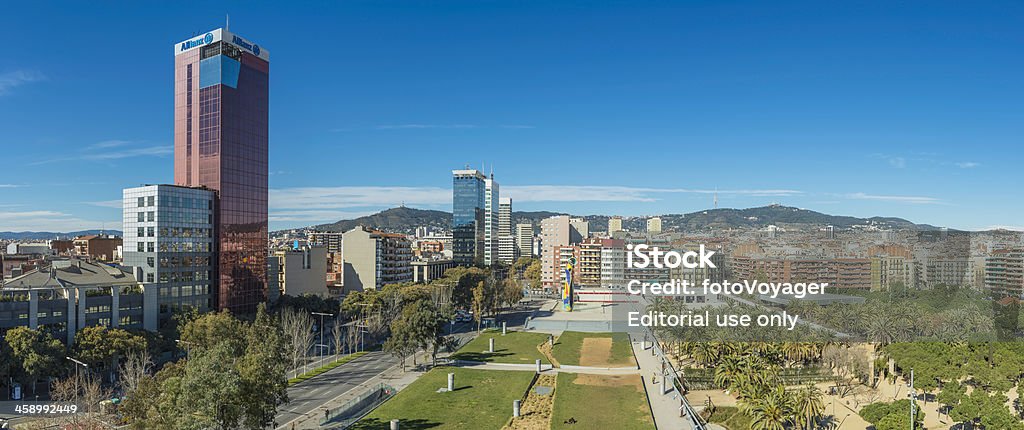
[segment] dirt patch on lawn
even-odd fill
[[[524,403],[521,404],[520,410],[521,414],[519,418],[513,418],[508,424],[503,427],[503,430],[549,430],[551,426],[550,423],[554,405],[554,393],[542,396],[536,393],[536,386],[546,386],[556,389],[556,373],[541,374],[534,385],[531,389]]]
[[[555,359],[552,353],[552,348],[549,342],[545,341],[537,347],[540,352],[545,356],[552,365],[552,367],[556,368],[560,367],[560,363]]]
[[[606,337],[604,338],[584,338],[582,344],[580,355],[580,366],[608,367],[609,363],[611,357],[612,339]]]
[[[576,385],[598,386],[611,387],[633,387],[639,392],[643,392],[643,385],[639,375],[607,375],[585,374],[578,374],[574,382]]]

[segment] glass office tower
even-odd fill
[[[453,170],[453,257],[455,264],[466,265],[482,264],[484,258],[485,236],[485,177],[479,170]]]
[[[254,312],[258,303],[266,301],[266,263],[268,232],[268,137],[269,53],[259,45],[223,29],[218,29],[175,44],[175,183],[184,186],[204,186],[218,193],[215,213],[216,261],[215,303],[217,308],[242,313]]]

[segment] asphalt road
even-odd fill
[[[295,385],[288,389],[289,402],[279,408],[275,421],[278,426],[276,430],[288,430],[292,421],[312,412],[323,414],[322,405],[335,398],[359,386],[391,367],[399,363],[399,359],[381,351],[373,351],[357,359],[308,380]],[[518,311],[501,315],[497,320],[506,322],[509,328],[523,325],[532,310],[537,309],[543,301],[523,301],[523,307]],[[460,323],[453,326],[452,334],[464,341],[474,336],[475,323]]]
[[[292,386],[288,390],[289,402],[279,408],[275,421],[279,425],[278,429],[287,429],[290,422],[308,413],[316,411],[327,402],[350,390],[355,388],[399,362],[397,358],[380,351],[373,351],[359,358],[311,379]]]

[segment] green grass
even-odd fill
[[[399,419],[401,430],[430,429],[434,430],[499,429],[511,418],[513,401],[523,396],[533,376],[532,372],[479,370],[463,368],[435,368],[401,391],[350,429],[371,430],[388,429],[391,419]],[[448,393],[437,393],[438,388],[446,387],[448,373],[455,373],[455,391]]]
[[[355,353],[349,354],[342,357],[335,361],[302,374],[294,378],[289,379],[288,384],[291,385],[304,381],[319,375],[358,358],[361,357],[367,353],[366,351],[361,351]]]
[[[487,330],[461,348],[458,352],[451,357],[453,359],[484,362],[505,363],[532,364],[538,359],[542,359],[544,363],[548,361],[536,347],[548,339],[548,335],[540,333],[520,332],[509,331],[504,337],[498,330],[494,331]],[[495,353],[488,353],[488,343],[490,338],[495,338]]]
[[[558,337],[552,351],[553,358],[558,361],[560,365],[580,365],[581,354],[584,338],[612,338],[611,354],[606,365],[595,365],[595,367],[631,367],[636,365],[628,335],[624,333],[590,333],[566,331]]]
[[[639,375],[624,375],[614,376],[559,373],[557,377],[551,426],[551,430],[609,429],[634,430],[650,430],[655,428],[645,393],[642,387]],[[605,383],[597,385],[576,384],[578,378],[604,378]],[[570,418],[575,419],[575,424],[566,423]]]
[[[751,428],[752,422],[750,417],[740,412],[737,407],[727,407],[717,406],[714,413],[710,418],[709,422],[719,424],[730,430],[743,430]]]

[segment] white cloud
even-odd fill
[[[87,146],[88,149],[99,149],[121,147],[126,146],[131,144],[131,141],[119,140],[108,140],[100,142]]]
[[[84,202],[87,204],[94,206],[119,209],[123,208],[123,200],[106,200],[104,201],[100,201]]]
[[[13,184],[0,184],[0,188],[17,188],[21,187],[21,185]]]
[[[615,186],[578,186],[556,185],[529,185],[525,186],[506,186],[501,188],[502,192],[511,197],[513,201],[526,202],[557,201],[568,202],[591,201],[650,202],[661,200],[664,196],[657,196],[661,194],[710,194],[755,196],[759,197],[770,196],[792,196],[802,194],[800,191],[783,189],[724,190],[692,189],[675,188],[674,189]]]
[[[412,205],[435,205],[451,203],[451,189],[435,187],[384,187],[369,186],[365,187],[308,187],[273,189],[269,190],[269,206],[271,211],[278,209],[299,209],[303,210],[320,209],[332,209],[362,207],[391,207],[403,204]]]
[[[91,160],[95,161],[114,160],[137,157],[160,157],[173,154],[173,146],[167,145],[149,145],[143,146],[137,142],[118,140],[109,140],[85,146],[76,156],[65,156],[38,160],[29,164],[36,165],[67,161],[74,161]]]
[[[101,221],[85,220],[63,212],[43,210],[35,211],[13,212],[0,212],[0,230],[17,232],[24,231],[40,231],[63,232],[92,229],[106,228],[115,230],[119,230],[122,225],[121,221]]]
[[[25,70],[17,70],[0,74],[0,95],[5,95],[15,88],[33,82],[44,80],[45,78],[41,73]]]
[[[940,199],[922,196],[908,196],[886,195],[875,195],[859,192],[845,195],[847,198],[857,200],[868,200],[915,204],[934,204],[943,203]]]
[[[378,212],[374,210],[366,211],[343,211],[321,210],[310,210],[306,211],[300,210],[284,211],[273,211],[269,216],[269,222],[283,222],[300,223],[298,222],[313,224],[326,223],[341,220],[358,218]]]
[[[955,163],[955,165],[960,168],[965,169],[973,168],[981,166],[980,165],[980,163],[974,162],[959,162]]]
[[[1004,225],[989,225],[978,230],[982,231],[999,230],[1004,230],[1019,231],[1024,232],[1024,226]]]
[[[336,209],[341,208],[395,206],[402,204],[413,205],[437,205],[452,204],[451,188],[429,187],[385,187],[367,186],[363,187],[310,187],[275,189],[270,190],[270,209]],[[569,202],[592,201],[649,202],[660,200],[659,195],[684,193],[759,196],[792,196],[802,194],[801,191],[782,189],[717,190],[701,189],[672,189],[614,186],[537,185],[501,186],[502,193],[519,202]]]

